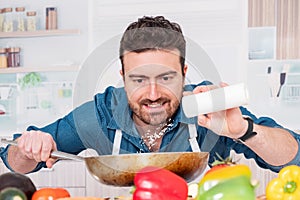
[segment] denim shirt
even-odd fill
[[[88,148],[96,150],[99,155],[107,155],[112,153],[114,137],[117,129],[122,130],[122,137],[120,149],[120,154],[131,153],[148,153],[150,151],[138,133],[132,118],[132,111],[129,106],[124,88],[120,88],[108,87],[104,93],[95,94],[93,101],[90,101],[78,107],[64,117],[44,127],[40,128],[33,126],[28,127],[27,130],[39,130],[51,134],[57,145],[57,149],[68,153],[77,154]],[[172,123],[167,128],[162,140],[159,152],[175,152],[192,151],[189,140],[188,124],[195,124],[198,132],[197,140],[200,147],[201,151],[210,152],[209,165],[213,162],[217,152],[223,159],[229,156],[231,149],[238,153],[243,153],[246,158],[254,158],[256,162],[260,167],[270,169],[277,172],[284,166],[293,164],[300,165],[300,159],[299,150],[295,158],[290,162],[283,166],[273,166],[269,165],[244,144],[238,143],[232,139],[224,136],[219,136],[211,131],[197,124],[197,118],[188,118],[184,115],[181,104],[173,117]],[[254,123],[266,126],[273,127],[284,128],[268,117],[257,118],[244,107],[240,107],[242,114],[251,117],[254,121]],[[12,170],[7,161],[7,148],[0,148],[0,155],[5,165]],[[288,130],[296,139],[299,145],[300,139],[300,135]],[[186,85],[185,91],[191,91],[197,85]],[[43,167],[46,167],[44,162],[40,162],[34,171],[36,171]],[[15,134],[14,137],[17,137],[21,134]]]

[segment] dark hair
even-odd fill
[[[160,49],[163,50],[171,50],[178,49],[180,53],[180,63],[182,67],[182,74],[185,63],[186,43],[180,27],[177,23],[171,22],[162,16],[151,17],[145,16],[138,19],[138,21],[131,23],[127,28],[123,35],[120,43],[119,56],[122,66],[123,73],[124,73],[123,56],[125,51],[140,53],[141,52]]]

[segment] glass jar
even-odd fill
[[[6,48],[0,48],[0,68],[7,68],[7,55]]]
[[[0,9],[0,32],[4,31],[3,30],[4,16],[4,9]]]
[[[36,13],[35,11],[31,11],[26,13],[27,17],[27,31],[33,31],[37,30],[37,24]]]
[[[3,10],[4,15],[3,30],[3,32],[12,32],[13,30],[13,23],[12,8],[4,8],[4,12]]]
[[[46,30],[58,29],[57,28],[57,8],[55,7],[47,7],[46,10]]]
[[[13,30],[20,31],[25,31],[25,7],[17,7],[18,8],[15,8],[16,14],[15,25],[15,29]]]
[[[11,48],[7,48],[7,52],[8,56],[7,54],[8,67],[19,67],[20,65],[20,50],[22,50],[18,47],[9,47]]]

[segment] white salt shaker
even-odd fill
[[[224,87],[215,89],[209,91],[191,95],[185,96],[182,99],[182,104],[184,113],[188,117],[194,117],[201,114],[206,114],[240,106],[248,104],[249,98],[248,91],[244,83],[239,83],[241,84],[237,84]]]

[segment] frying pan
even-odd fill
[[[134,177],[137,171],[147,166],[154,166],[166,169],[171,171],[183,178],[188,182],[193,180],[203,173],[208,163],[209,152],[171,152],[149,153],[122,154],[118,155],[108,155],[89,157],[83,157],[59,151],[51,151],[51,157],[55,157],[61,159],[68,159],[80,161],[84,161],[88,170],[93,177],[100,182],[108,185],[123,186],[132,186],[133,184]],[[1,139],[1,142],[8,144],[17,145],[16,141],[12,141]]]

